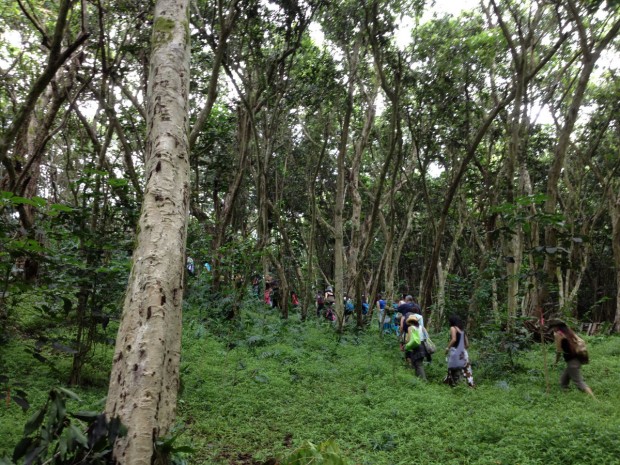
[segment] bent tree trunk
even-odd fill
[[[155,7],[147,103],[146,183],[132,271],[130,275],[115,351],[105,413],[109,418],[118,417],[128,430],[127,436],[117,441],[114,450],[115,463],[137,465],[152,464],[156,439],[167,433],[174,420],[179,382],[179,366],[181,343],[181,309],[183,290],[184,257],[189,199],[188,125],[189,47],[188,0],[158,0]]]

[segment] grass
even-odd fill
[[[186,309],[181,373],[182,387],[177,419],[184,429],[177,443],[191,445],[195,451],[188,461],[194,464],[256,464],[287,453],[307,440],[317,443],[333,438],[352,463],[361,464],[579,464],[620,463],[620,390],[620,337],[593,337],[588,339],[592,362],[583,369],[585,379],[598,397],[594,400],[573,388],[563,393],[556,384],[563,365],[550,368],[550,390],[547,394],[540,345],[518,355],[520,369],[514,372],[492,372],[477,359],[476,338],[471,340],[477,389],[470,389],[463,385],[452,389],[442,384],[446,363],[438,353],[426,368],[429,382],[420,382],[404,364],[394,338],[380,338],[374,331],[358,332],[351,328],[339,338],[327,322],[312,320],[301,324],[295,316],[283,322],[273,312],[256,305],[247,305],[243,311],[243,323],[234,328],[207,314],[214,312],[190,306]],[[17,339],[0,348],[10,379],[27,381],[31,404],[43,401],[49,386],[63,381],[55,372],[38,368],[34,359],[23,351],[22,344]],[[11,451],[29,415],[13,405],[0,407],[0,456]],[[96,408],[106,389],[100,373],[110,369],[101,355],[93,369],[94,385],[76,391],[85,400],[79,409]],[[432,335],[441,348],[447,334]],[[547,359],[554,360],[550,345]]]

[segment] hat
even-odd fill
[[[419,321],[417,317],[414,315],[412,314],[407,317],[406,322],[408,325],[411,322],[417,322]]]

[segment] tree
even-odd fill
[[[156,439],[166,434],[174,421],[178,389],[181,336],[181,308],[183,293],[184,258],[190,193],[189,180],[188,102],[190,45],[188,0],[158,0],[155,6],[147,97],[146,185],[139,222],[139,231],[114,356],[105,414],[111,418],[118,417],[128,429],[128,435],[115,443],[114,459],[121,464],[149,464],[153,462]]]

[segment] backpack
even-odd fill
[[[575,334],[575,336],[572,346],[573,351],[581,363],[586,364],[589,362],[589,357],[586,344],[584,340]]]
[[[409,351],[415,349],[419,347],[421,343],[420,331],[414,326],[410,326],[406,334],[405,339],[405,350]]]

